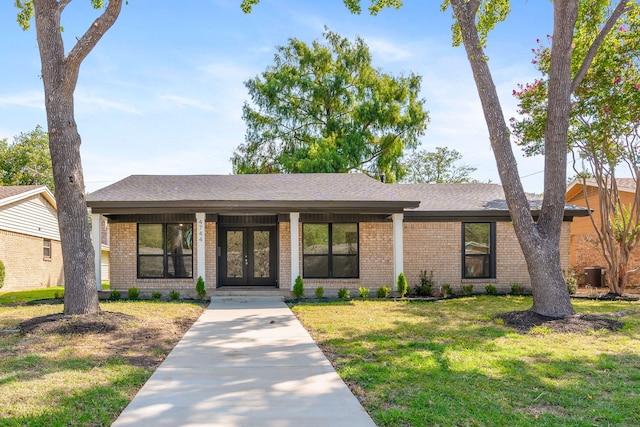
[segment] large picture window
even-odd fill
[[[358,241],[358,223],[317,224],[305,223],[303,227],[303,277],[308,278],[355,278],[359,277]]]
[[[495,223],[463,223],[463,278],[467,279],[482,278],[495,278]]]
[[[193,224],[138,224],[138,278],[193,278]]]

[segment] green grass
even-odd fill
[[[292,308],[318,343],[335,355],[333,362],[342,378],[353,387],[363,400],[365,407],[379,426],[635,426],[640,424],[640,306],[637,302],[575,300],[574,306],[578,312],[599,314],[627,310],[635,310],[631,315],[618,319],[626,323],[621,331],[589,331],[585,333],[557,333],[544,326],[538,328],[531,334],[521,335],[491,319],[497,313],[530,308],[531,297],[499,297],[477,296],[440,302],[356,301],[298,305]]]
[[[55,298],[56,294],[63,295],[64,291],[64,287],[51,287],[47,288],[37,289],[25,291],[4,292],[0,292],[0,304],[29,302],[29,301]]]
[[[189,325],[205,310],[202,305],[195,303],[168,303],[141,301],[101,302],[101,310],[128,314],[135,317],[124,325],[117,349],[113,349],[114,342],[105,339],[103,334],[58,334],[0,335],[0,426],[110,426],[152,373],[153,369],[139,366],[127,361],[150,355],[163,358],[181,337],[177,325]],[[32,318],[61,312],[60,304],[40,304],[36,305],[0,305],[0,329],[16,329],[21,322]],[[141,349],[145,335],[155,335],[168,330],[169,338]]]

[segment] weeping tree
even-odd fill
[[[234,173],[330,173],[358,171],[375,177],[383,173],[390,181],[403,177],[402,159],[405,149],[415,148],[426,127],[428,116],[423,107],[424,101],[418,98],[421,80],[419,76],[395,77],[372,67],[370,52],[363,40],[359,38],[352,42],[326,29],[324,36],[326,43],[315,41],[310,45],[292,38],[287,45],[277,47],[274,64],[259,76],[246,82],[252,103],[245,103],[242,114],[247,126],[245,142],[237,148],[232,158]]]
[[[640,165],[640,28],[640,9],[636,2],[630,1],[627,6],[628,12],[620,18],[614,29],[607,34],[591,66],[572,94],[567,148],[574,156],[573,166],[584,192],[584,197],[603,257],[609,270],[606,279],[611,294],[623,294],[630,274],[640,271],[640,265],[630,265],[630,253],[637,245],[640,234],[640,188],[636,185],[635,193],[630,202],[621,196],[618,187],[617,174],[625,171],[637,182]],[[530,155],[544,153],[544,125],[546,118],[551,47],[546,44],[553,41],[550,36],[548,42],[539,42],[533,61],[541,73],[541,78],[529,83],[520,85],[513,93],[519,100],[520,120],[512,119],[512,126],[517,142]],[[600,25],[611,4],[594,9],[593,3],[581,2],[579,12],[572,65],[572,72],[576,74],[591,44],[600,31]],[[587,191],[592,184],[597,188],[597,204],[592,204]],[[576,157],[580,159],[584,169],[578,169]]]
[[[106,32],[116,22],[122,7],[123,0],[90,0],[94,9],[102,9],[101,14],[88,27],[85,33],[78,37],[69,51],[65,51],[62,35],[61,15],[72,0],[16,0],[15,5],[19,9],[18,22],[24,30],[30,29],[32,18],[35,22],[36,36],[42,65],[41,78],[43,83],[50,151],[55,187],[63,260],[65,285],[64,314],[92,314],[99,311],[94,265],[94,253],[90,237],[90,228],[85,197],[85,186],[80,154],[81,139],[75,122],[74,93],[78,80],[80,65]]]
[[[511,133],[503,112],[485,51],[488,35],[497,24],[507,19],[510,9],[510,0],[444,0],[442,10],[452,10],[454,21],[452,29],[454,46],[464,46],[473,75],[489,132],[489,137],[516,235],[522,249],[531,281],[533,297],[532,311],[545,316],[560,318],[573,314],[573,309],[560,264],[560,238],[563,224],[567,161],[567,141],[570,119],[571,95],[583,79],[605,37],[616,24],[620,17],[629,13],[628,0],[621,0],[612,8],[606,0],[586,2],[592,5],[592,16],[598,27],[598,33],[586,49],[586,53],[576,72],[572,67],[574,52],[574,34],[583,29],[577,27],[579,0],[554,0],[553,5],[553,42],[549,52],[549,82],[547,94],[547,113],[544,132],[544,197],[539,217],[533,218],[528,200],[519,177],[516,160],[511,145]],[[371,0],[369,11],[374,14],[387,7],[402,7],[402,0]],[[342,0],[353,13],[361,13],[360,0]],[[243,0],[243,10],[248,11],[260,0]]]

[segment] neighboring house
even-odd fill
[[[251,289],[278,288],[290,290],[297,276],[303,276],[305,289],[312,295],[314,288],[321,286],[330,293],[344,287],[354,290],[361,286],[375,289],[381,286],[394,286],[399,273],[403,271],[412,287],[419,283],[421,271],[432,272],[437,285],[448,283],[455,289],[470,283],[480,292],[488,283],[507,291],[511,283],[530,284],[524,259],[513,229],[501,186],[493,184],[384,184],[361,174],[292,174],[286,175],[166,176],[131,176],[87,196],[94,222],[107,216],[110,230],[111,289],[175,290],[192,295],[198,275],[203,277],[210,292],[216,288]],[[586,215],[585,209],[568,206],[563,227],[561,249],[563,268],[569,268],[570,222],[575,215]],[[534,216],[540,203],[540,197],[531,196]],[[94,243],[101,240],[94,230]]]
[[[601,248],[592,220],[588,217],[576,218],[571,227],[571,264],[577,275],[580,285],[584,280],[583,272],[585,267],[601,267],[606,268],[607,264],[603,256]],[[620,199],[625,206],[630,206],[633,202],[637,182],[632,178],[618,178],[617,183]],[[595,222],[599,228],[601,221],[598,205],[598,187],[595,179],[587,179],[585,183],[589,205],[593,212]],[[584,187],[581,181],[574,181],[567,187],[566,202],[578,206],[587,207],[584,192]],[[640,248],[638,247],[632,251],[629,266],[631,268],[635,268],[640,265]],[[630,276],[628,284],[633,285],[640,283],[640,272]]]
[[[1,292],[64,285],[63,266],[57,217],[56,202],[52,193],[45,186],[1,186],[0,191],[0,259],[5,265],[5,279]]]

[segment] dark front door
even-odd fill
[[[221,245],[220,274],[220,286],[275,286],[276,268],[276,250],[275,227],[267,226],[257,226],[253,227],[221,227],[220,241]]]

